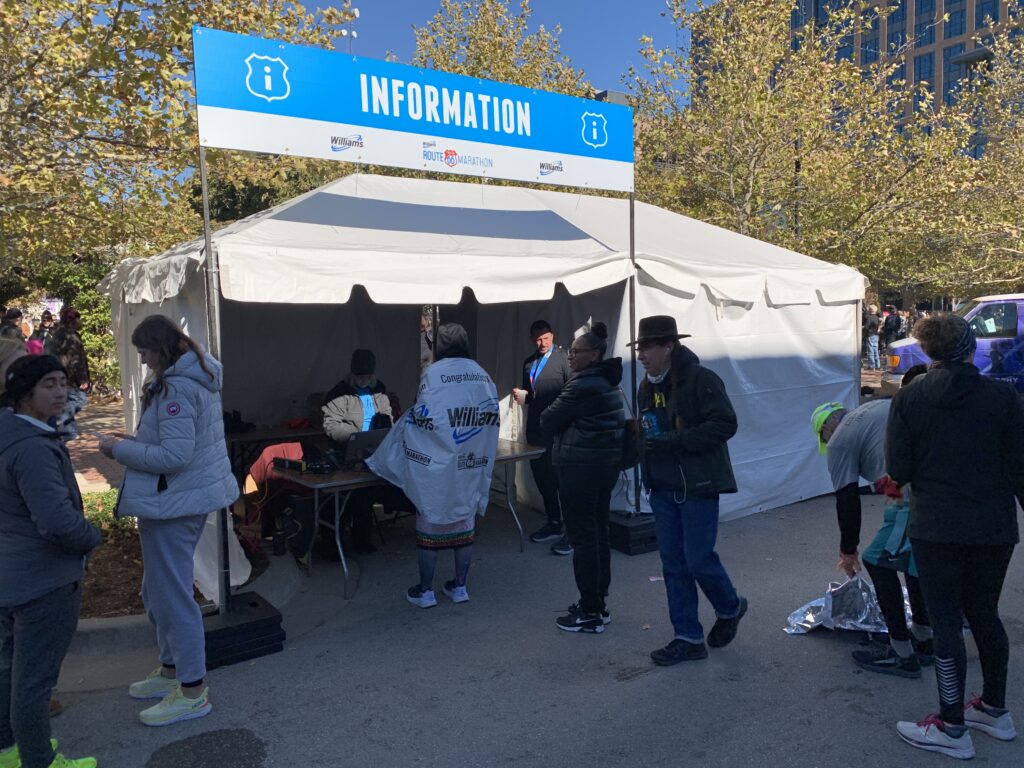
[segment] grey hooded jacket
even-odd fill
[[[156,395],[143,412],[135,438],[120,441],[114,448],[114,458],[127,467],[118,505],[118,514],[151,519],[168,519],[208,513],[226,507],[239,497],[239,488],[231,469],[225,442],[221,393],[222,385],[222,368],[219,362],[207,355],[204,360],[213,377],[204,372],[196,353],[188,351],[165,372],[166,393]]]
[[[58,433],[45,431],[18,417],[8,409],[0,412],[0,606],[7,608],[17,607],[82,579],[84,557],[102,541],[99,531],[85,520],[80,496],[69,456]]]

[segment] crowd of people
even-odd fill
[[[887,305],[881,312],[877,304],[868,304],[862,310],[862,330],[863,346],[862,355],[865,359],[865,364],[868,370],[882,370],[881,355],[895,342],[912,336],[916,325],[920,320],[928,316],[928,313],[915,307],[910,310],[899,310],[893,305]]]
[[[1024,500],[1024,406],[1010,386],[981,376],[971,361],[976,343],[969,324],[953,314],[920,319],[913,332],[934,364],[909,371],[897,396],[852,409],[826,402],[810,418],[835,488],[841,570],[852,577],[867,569],[889,631],[888,644],[855,652],[853,661],[864,670],[912,678],[933,663],[941,702],[939,714],[896,724],[898,735],[914,747],[961,758],[974,756],[971,729],[1002,740],[1016,736],[1005,698],[1009,645],[997,607],[1017,535],[1016,502]],[[549,323],[538,319],[528,331],[535,350],[524,362],[522,380],[510,396],[527,409],[526,438],[546,451],[530,465],[544,504],[545,523],[530,540],[554,543],[552,553],[571,555],[577,598],[555,622],[560,631],[601,635],[612,621],[609,507],[619,472],[638,463],[655,524],[673,636],[649,656],[660,667],[700,660],[733,641],[749,606],[716,552],[720,495],[738,491],[728,446],[739,424],[723,380],[700,362],[671,316],[650,316],[639,320],[635,352],[643,371],[633,419],[622,386],[622,359],[611,355],[606,324],[592,321],[563,350]],[[70,395],[88,381],[72,374],[67,356],[30,355],[13,339],[0,339],[1,384],[0,448],[0,768],[92,768],[95,758],[67,759],[50,736],[48,701],[77,621],[84,563],[101,538],[85,519],[68,454],[56,425]],[[149,372],[142,394],[142,415],[135,433],[102,435],[100,450],[126,467],[116,514],[137,517],[144,561],[143,601],[158,638],[159,667],[127,690],[134,699],[160,699],[139,715],[145,725],[162,726],[210,714],[202,621],[193,593],[193,556],[207,514],[230,504],[240,493],[224,445],[221,365],[164,316],[151,316],[140,323],[131,338]],[[371,350],[355,350],[347,377],[326,395],[323,406],[325,436],[338,448],[357,433],[390,428],[365,466],[389,483],[351,499],[355,546],[371,549],[372,506],[387,494],[398,494],[415,512],[419,579],[406,593],[407,602],[425,610],[438,604],[434,585],[439,552],[453,552],[453,573],[441,590],[453,602],[466,603],[476,519],[486,511],[500,425],[498,389],[474,359],[465,328],[451,323],[420,329],[431,353],[414,403],[403,412],[376,376],[376,358]],[[860,479],[891,498],[881,529],[861,556]],[[982,695],[965,702],[964,618],[980,651],[984,684]],[[706,634],[698,616],[701,592],[715,611],[715,623]],[[910,596],[912,621],[904,615],[901,572]]]

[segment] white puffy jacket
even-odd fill
[[[207,355],[204,360],[207,368],[214,374],[212,379],[203,369],[196,353],[188,351],[164,373],[167,393],[156,395],[142,414],[135,438],[119,442],[114,449],[114,458],[127,467],[118,504],[118,514],[151,519],[167,519],[204,514],[226,507],[239,497],[239,489],[228,459],[223,426],[222,390],[222,367],[218,361]]]

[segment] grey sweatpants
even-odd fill
[[[0,749],[7,749],[18,744],[23,768],[48,768],[55,757],[49,741],[51,736],[49,706],[52,689],[56,684],[63,660],[73,637],[78,622],[81,600],[81,590],[78,582],[74,582],[18,607],[0,609]]]
[[[203,514],[165,520],[139,519],[139,529],[143,553],[144,568],[142,599],[151,623],[155,625],[161,664],[176,667],[178,681],[192,683],[205,679],[205,642],[201,611],[194,598],[194,554],[207,517]]]

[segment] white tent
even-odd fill
[[[419,369],[418,319],[423,305],[441,304],[441,318],[462,322],[470,333],[478,360],[506,393],[517,384],[529,345],[525,329],[540,316],[552,323],[559,341],[568,345],[572,330],[591,317],[608,322],[614,355],[623,356],[630,390],[628,277],[636,275],[636,317],[670,313],[692,337],[686,343],[724,379],[739,416],[740,430],[730,446],[741,492],[723,498],[723,518],[777,507],[831,490],[809,429],[810,411],[823,401],[858,402],[860,305],[866,282],[860,274],[641,203],[635,209],[635,265],[630,261],[628,200],[491,185],[352,175],[215,232],[212,240],[220,258],[222,293],[222,355],[226,373],[225,408],[240,410],[244,419],[266,425],[304,414],[309,393],[325,391],[345,374],[353,348],[369,347],[377,351],[379,375],[407,406],[414,399]],[[151,259],[126,259],[104,282],[111,299],[130,424],[137,418],[137,392],[143,373],[129,341],[132,330],[145,315],[162,312],[183,323],[193,338],[206,339],[203,241],[200,237]]]

